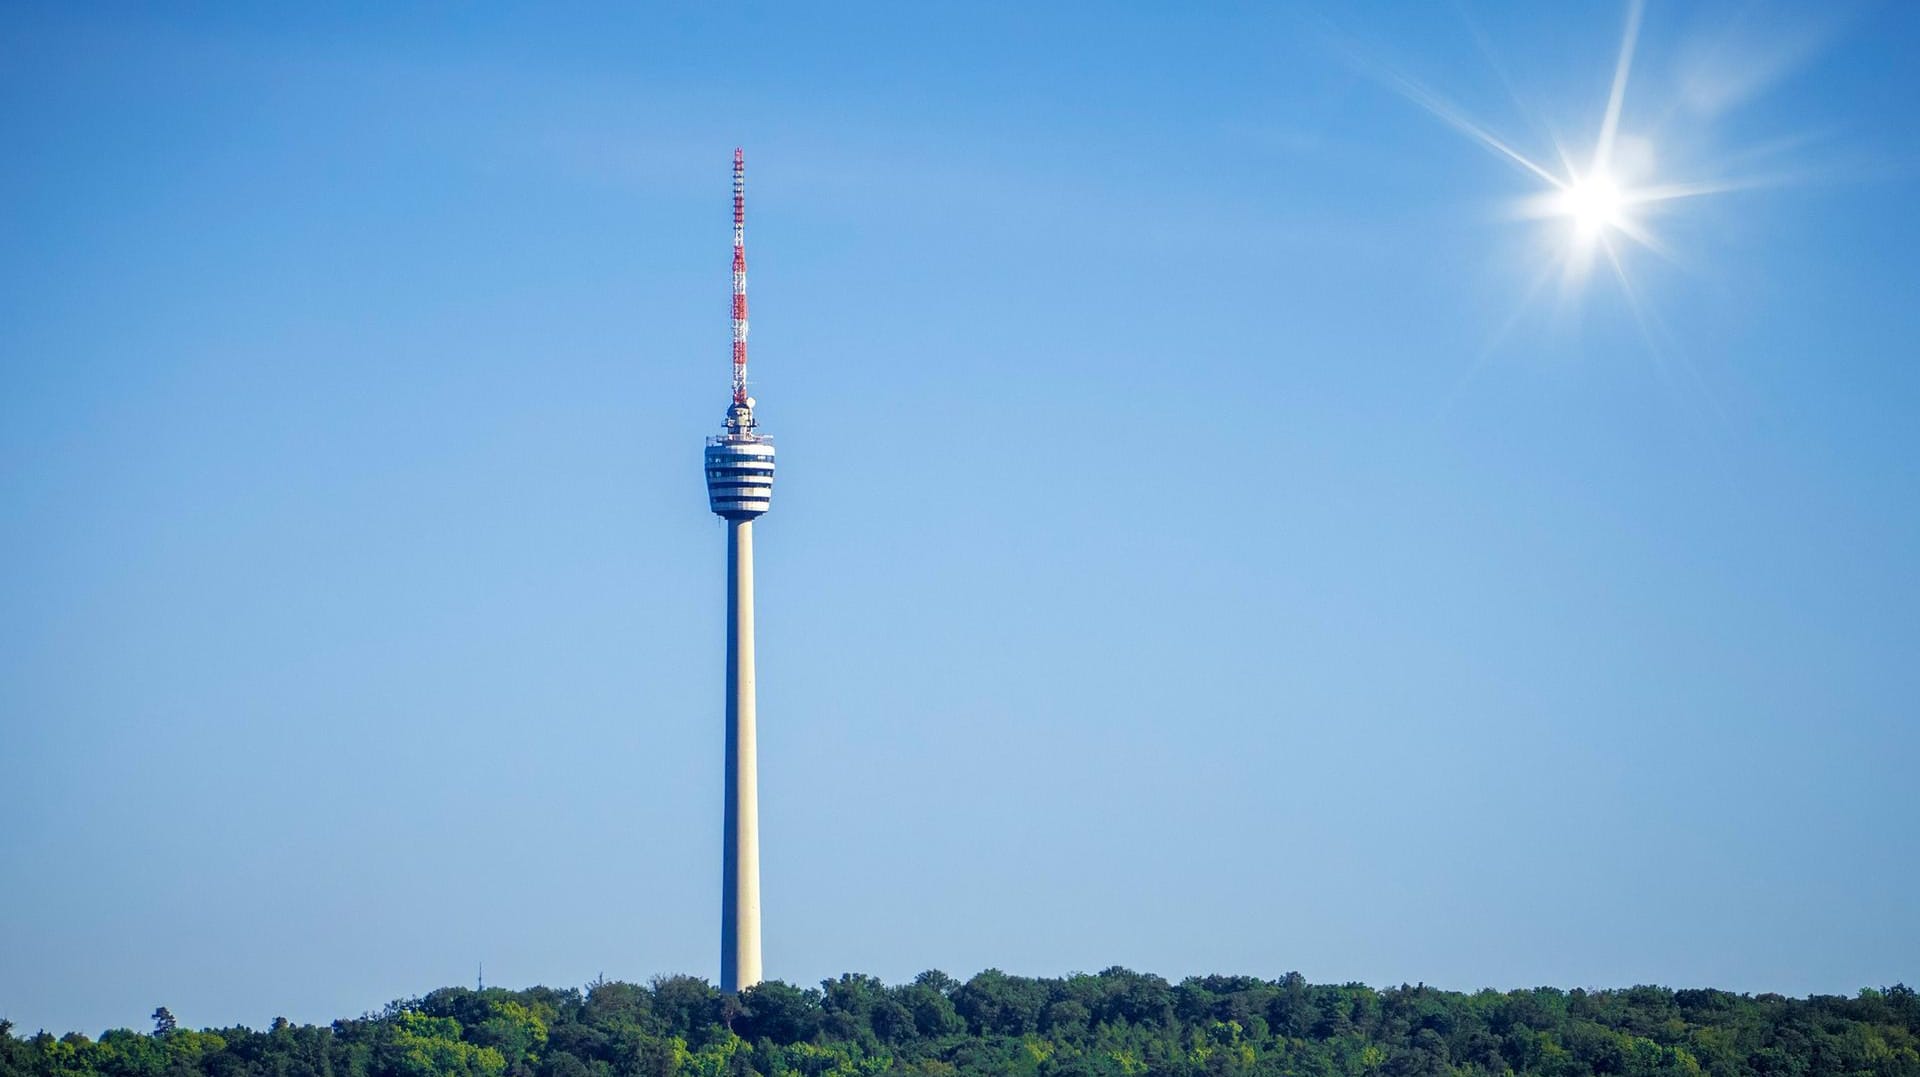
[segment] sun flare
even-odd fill
[[[1590,150],[1581,154],[1553,135],[1554,156],[1530,156],[1443,98],[1409,78],[1393,76],[1393,85],[1415,103],[1521,171],[1533,181],[1535,190],[1512,203],[1513,216],[1547,225],[1541,236],[1568,294],[1581,290],[1597,265],[1609,268],[1639,312],[1640,300],[1629,274],[1629,255],[1637,248],[1670,261],[1679,261],[1656,231],[1662,217],[1675,211],[1677,201],[1715,194],[1739,186],[1731,182],[1678,181],[1660,176],[1658,148],[1647,134],[1622,130],[1622,117],[1645,0],[1627,0],[1625,24],[1615,57],[1611,80]]]
[[[1586,243],[1601,237],[1606,231],[1623,228],[1627,223],[1625,198],[1619,184],[1606,172],[1597,172],[1576,179],[1560,192],[1555,205],[1557,212],[1571,221],[1577,238]]]

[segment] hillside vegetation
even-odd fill
[[[696,977],[664,977],[647,986],[601,981],[582,989],[441,989],[329,1027],[275,1021],[270,1029],[181,1029],[166,1009],[155,1010],[153,1032],[23,1036],[0,1020],[0,1077],[714,1077],[749,1074],[1112,1075],[1284,1074],[1299,1077],[1587,1077],[1920,1077],[1920,999],[1905,986],[1802,999],[1695,989],[1445,991],[1423,986],[1310,985],[1295,973],[1277,981],[1214,975],[1175,983],[1116,967],[1098,974],[1036,980],[988,970],[963,983],[934,971],[896,987],[851,973],[812,989],[771,981],[730,997]]]

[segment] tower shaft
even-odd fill
[[[728,518],[728,610],[725,795],[721,986],[724,991],[735,992],[762,980],[758,829],[752,518]]]

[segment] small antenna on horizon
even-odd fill
[[[476,990],[484,992],[484,962],[479,962],[476,980]]]

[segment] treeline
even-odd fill
[[[1420,986],[1310,985],[1296,973],[1277,981],[1213,975],[1172,982],[1117,967],[1098,974],[1036,980],[988,970],[963,983],[936,971],[899,986],[851,973],[809,989],[768,981],[734,997],[690,976],[663,977],[646,986],[599,981],[583,989],[443,989],[324,1027],[275,1022],[269,1029],[181,1029],[165,1008],[155,1011],[153,1032],[23,1036],[0,1020],[0,1077],[691,1077],[884,1074],[971,1075],[1288,1075],[1292,1077],[1920,1077],[1920,999],[1906,986],[1805,999],[1647,986],[1595,992],[1546,988],[1467,994]]]

